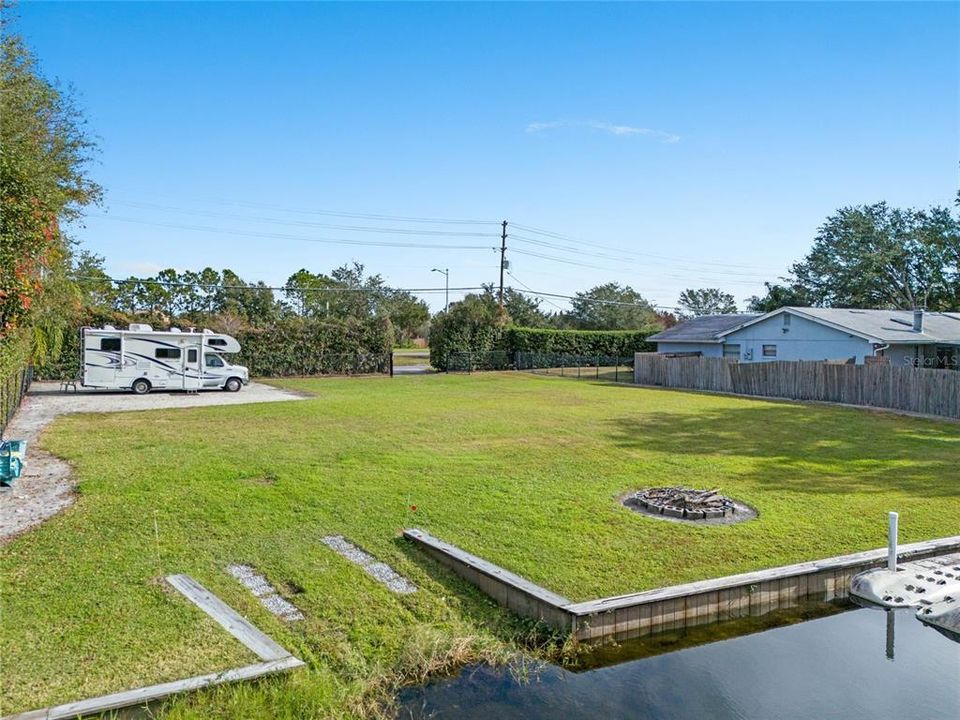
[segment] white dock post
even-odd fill
[[[897,564],[898,525],[898,512],[888,512],[888,550],[887,569],[891,572],[896,572]]]

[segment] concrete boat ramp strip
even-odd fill
[[[260,662],[231,669],[121,692],[89,699],[7,716],[0,720],[65,720],[111,712],[133,706],[141,706],[177,694],[201,689],[225,683],[258,678],[267,675],[300,667],[305,664],[257,628],[188,575],[171,575],[166,578],[167,582],[212,618],[239,641],[259,657]]]
[[[261,662],[245,666],[50,707],[6,716],[0,720],[63,720],[105,713],[135,706],[141,706],[170,696],[225,683],[258,678],[270,674],[301,667],[305,664],[189,576],[180,574],[168,576],[166,581],[259,657]],[[281,596],[269,580],[249,565],[236,563],[227,566],[226,571],[240,582],[268,611],[286,623],[305,619],[301,610]],[[335,552],[355,564],[397,594],[407,594],[417,591],[417,586],[341,536],[327,536],[321,541]]]

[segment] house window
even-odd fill
[[[777,357],[777,346],[773,344],[764,344],[762,347],[762,353],[763,357],[770,357],[774,358]]]
[[[730,360],[740,360],[740,344],[723,344],[723,357]]]
[[[205,354],[205,365],[208,367],[215,367],[219,368],[225,365],[218,355]]]
[[[107,351],[113,351],[117,352],[121,350],[121,342],[120,338],[102,338],[100,344],[100,350]]]
[[[783,327],[785,328],[789,328],[791,324],[791,317],[790,313],[784,313],[783,316]]]
[[[155,351],[155,357],[159,359],[178,359],[181,355],[181,350],[178,348],[157,348]]]
[[[189,349],[187,355],[187,361],[191,363],[196,363],[198,358],[198,353],[196,349]]]

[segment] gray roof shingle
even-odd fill
[[[918,333],[913,330],[913,310],[889,310],[796,307],[786,309],[800,315],[829,324],[836,325],[885,344],[924,344],[931,343],[960,344],[960,313],[952,312],[924,312],[922,333]]]
[[[672,327],[649,337],[650,342],[719,342],[717,335],[762,316],[758,314],[728,314],[726,315],[712,315],[696,317],[679,323]]]
[[[738,314],[703,316],[690,319],[650,337],[650,341],[659,342],[719,343],[723,341],[723,336],[745,324],[757,321],[780,313],[787,312],[868,338],[874,342],[888,344],[960,344],[960,312],[924,312],[923,329],[920,333],[913,330],[913,310],[893,310],[793,307],[785,307],[766,314]]]

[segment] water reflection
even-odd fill
[[[914,619],[914,610],[853,609],[826,617],[656,655],[655,647],[677,647],[687,640],[679,639],[662,644],[656,636],[643,640],[644,645],[610,650],[604,659],[620,664],[574,672],[549,665],[522,684],[507,671],[481,666],[467,669],[458,676],[402,692],[400,718],[457,718],[461,720],[555,720],[617,719],[664,720],[707,718],[714,720],[808,720],[812,718],[841,718],[849,720],[960,718],[960,646]],[[628,651],[641,649],[642,659],[627,660]]]

